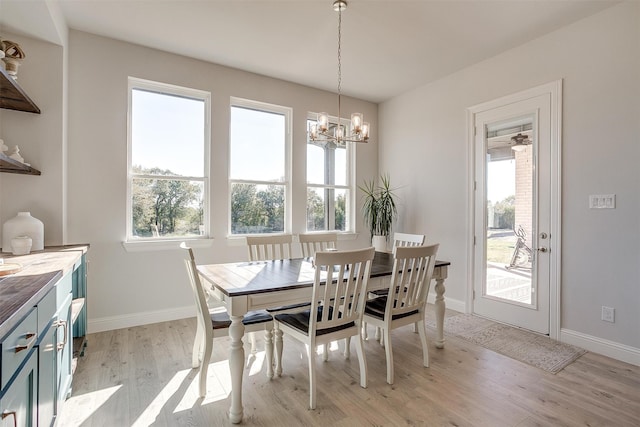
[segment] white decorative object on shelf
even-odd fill
[[[22,163],[24,163],[24,158],[20,155],[19,151],[19,147],[16,145],[13,150],[9,155],[9,157],[13,159]]]
[[[5,145],[3,140],[1,138],[0,141],[0,152],[4,153],[5,152],[9,149],[7,145]]]
[[[3,224],[2,239],[2,252],[11,252],[12,248],[11,243],[14,238],[21,236],[29,236],[32,240],[32,245],[31,250],[35,251],[44,249],[44,227],[43,222],[31,216],[30,212],[19,212],[15,217],[8,220]]]
[[[13,255],[24,255],[29,254],[32,246],[32,239],[28,236],[19,236],[11,239],[11,246]]]

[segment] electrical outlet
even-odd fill
[[[602,311],[601,320],[613,323],[615,322],[615,309],[610,307],[602,306]]]
[[[607,195],[589,195],[589,209],[615,209],[616,201],[616,194],[609,194]]]

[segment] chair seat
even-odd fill
[[[380,319],[384,319],[384,317],[387,301],[387,296],[382,296],[377,298],[371,299],[366,301],[365,310],[365,314],[367,314]],[[392,316],[392,320],[394,320],[406,317],[411,316],[418,313],[418,310],[414,310],[409,312],[398,314]]]
[[[369,292],[370,295],[374,295],[378,297],[388,295],[388,288],[383,288],[385,289],[378,289],[370,291]]]
[[[300,331],[307,335],[308,335],[311,310],[309,309],[296,313],[276,314],[275,317],[276,320]],[[353,327],[355,326],[355,322],[349,322],[349,323],[330,328],[320,329],[316,330],[316,336],[322,335]],[[317,308],[317,320],[320,321],[322,317],[322,307]]]
[[[243,319],[243,323],[245,326],[272,321],[273,317],[264,310],[258,310],[256,311],[251,311],[245,314]],[[227,311],[220,312],[210,312],[213,329],[220,329],[229,328],[231,324],[231,320]]]

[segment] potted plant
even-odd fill
[[[397,216],[397,208],[394,200],[395,196],[390,185],[390,177],[387,175],[380,175],[380,185],[376,184],[375,180],[365,181],[363,186],[358,187],[364,194],[364,201],[362,209],[365,223],[369,229],[372,243],[376,250],[381,252],[386,250],[388,241],[391,234],[393,223]]]

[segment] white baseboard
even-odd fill
[[[195,317],[195,310],[193,306],[189,306],[172,309],[147,312],[93,319],[88,319],[88,333],[95,333],[150,324],[193,317]]]
[[[565,329],[561,329],[560,334],[560,341],[569,344],[577,346],[589,351],[607,356],[633,365],[640,366],[640,349],[592,336],[571,330]]]
[[[452,299],[445,297],[445,308],[463,313],[465,313],[465,302],[463,301]],[[430,293],[427,299],[427,303],[434,304],[435,300],[435,294]]]
[[[88,333],[95,333],[156,323],[187,318],[195,316],[195,311],[193,306],[187,306],[173,309],[153,311],[119,316],[106,317],[88,320]],[[465,313],[465,308],[464,301],[445,298],[446,308]],[[430,294],[427,301],[433,305],[436,296]]]

